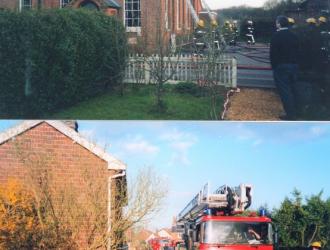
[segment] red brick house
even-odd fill
[[[167,40],[169,39],[170,35],[180,35],[192,32],[194,24],[189,8],[187,7],[186,0],[0,0],[0,8],[6,8],[19,10],[37,8],[40,3],[42,8],[59,8],[68,7],[79,8],[81,7],[103,11],[110,15],[114,15],[121,19],[127,30],[130,44],[136,44],[139,37],[145,38],[148,44],[154,45],[157,33],[162,32]],[[189,0],[192,4],[197,12],[198,14],[202,9],[201,0]]]
[[[113,199],[111,188],[114,184],[114,178],[119,178],[126,179],[125,171],[126,167],[124,163],[107,153],[101,148],[82,137],[75,129],[60,121],[24,121],[18,125],[0,134],[0,184],[4,184],[7,180],[12,179],[25,180],[31,172],[30,164],[39,164],[44,168],[51,170],[53,183],[55,187],[63,187],[65,191],[70,187],[76,187],[81,193],[77,199],[83,199],[86,182],[81,173],[87,168],[92,176],[94,182],[101,183],[100,187],[103,189],[105,201],[102,204],[110,222],[110,217]],[[82,243],[86,240],[81,236]]]

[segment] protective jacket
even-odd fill
[[[297,36],[288,29],[287,28],[285,29],[281,29],[274,34],[271,40],[270,51],[270,56],[271,64],[273,69],[277,67],[280,64],[298,64],[299,48],[299,44]]]

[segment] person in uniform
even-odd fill
[[[279,16],[276,20],[276,26],[277,30],[272,37],[270,47],[270,58],[271,64],[273,71],[274,80],[276,84],[286,115],[280,117],[280,119],[285,120],[295,120],[297,115],[296,92],[295,94],[297,76],[298,70],[298,66],[299,44],[297,36],[288,28],[289,24],[287,17],[283,16]]]
[[[247,23],[246,27],[246,31],[247,43],[250,44],[255,44],[254,31],[253,21],[252,20],[248,20]]]

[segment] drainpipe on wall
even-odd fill
[[[108,183],[108,234],[109,232],[108,241],[109,242],[107,248],[109,250],[110,250],[111,244],[111,236],[110,236],[112,224],[111,221],[111,198],[112,194],[111,190],[112,184],[112,180],[117,178],[124,177],[126,175],[126,171],[124,170],[120,173],[115,175],[109,176]]]

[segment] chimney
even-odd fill
[[[67,126],[76,131],[77,133],[78,131],[78,122],[75,120],[63,120],[62,122]]]

